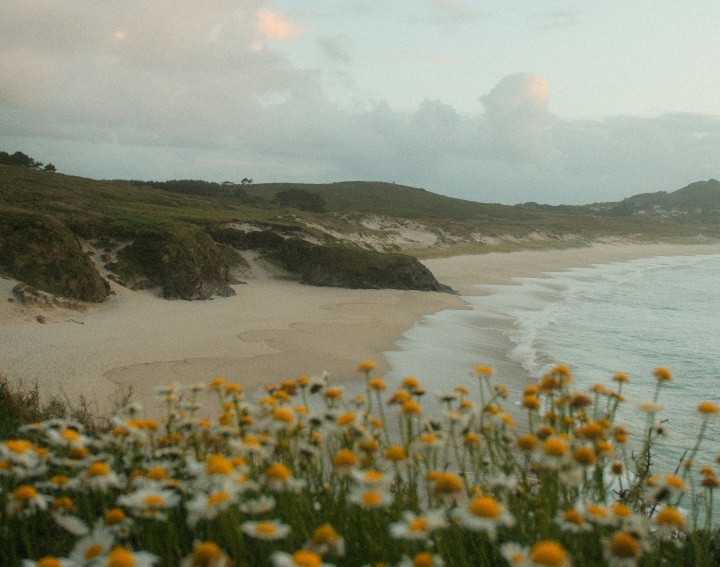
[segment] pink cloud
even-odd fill
[[[305,31],[303,27],[292,23],[284,19],[278,14],[269,10],[260,10],[257,14],[257,24],[258,30],[268,38],[273,40],[286,41],[295,39],[302,35]]]

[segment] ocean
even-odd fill
[[[406,332],[393,351],[384,353],[391,367],[385,378],[391,390],[408,374],[417,377],[428,393],[426,404],[433,405],[433,395],[462,384],[477,392],[477,382],[471,371],[478,363],[495,367],[495,380],[511,388],[510,412],[525,423],[519,401],[523,387],[534,382],[556,363],[566,364],[572,370],[575,391],[584,391],[598,382],[614,389],[613,374],[624,371],[630,378],[623,391],[627,398],[617,420],[639,433],[644,427],[644,416],[636,409],[639,403],[651,401],[656,382],[652,371],[659,366],[669,368],[674,379],[661,391],[662,418],[670,434],[658,446],[654,461],[657,473],[673,473],[685,449],[693,445],[701,421],[696,409],[700,401],[720,402],[720,255],[660,257],[596,265],[548,274],[543,277],[515,279],[512,285],[477,285],[485,295],[466,297],[469,309],[443,311],[427,316]],[[713,465],[720,450],[720,420],[711,420],[696,463]]]

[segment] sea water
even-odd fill
[[[616,372],[626,373],[630,379],[623,391],[627,398],[621,409],[618,421],[641,433],[645,417],[637,408],[639,403],[651,401],[656,384],[652,371],[659,366],[669,368],[674,379],[663,387],[659,400],[663,408],[658,417],[663,420],[669,433],[659,444],[652,461],[658,473],[672,473],[687,449],[694,445],[701,421],[696,409],[700,401],[720,401],[720,255],[660,257],[577,268],[533,278],[518,278],[510,285],[478,285],[478,290],[486,295],[466,297],[469,309],[442,311],[426,317],[409,330],[397,344],[397,350],[385,353],[392,370],[385,377],[391,389],[406,375],[416,376],[428,392],[428,404],[432,407],[432,394],[464,385],[477,391],[477,380],[471,373],[476,364],[494,366],[496,381],[511,386],[514,414],[521,418],[524,411],[517,405],[523,387],[536,381],[556,363],[568,364],[574,378],[573,391],[584,391],[599,382],[614,389],[618,385],[610,380]],[[696,463],[712,465],[720,450],[720,421],[711,420]]]

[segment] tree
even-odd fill
[[[6,152],[2,151],[0,153],[0,164],[24,167],[35,169],[42,168],[43,164],[34,160],[34,159],[23,153],[18,151],[11,155]]]
[[[53,173],[57,172],[56,171],[56,167],[51,163],[49,163],[43,167],[43,171]]]
[[[241,183],[242,185],[251,184],[253,183],[253,180],[248,178],[243,178],[241,181]]]
[[[275,200],[282,207],[290,207],[305,211],[322,213],[326,211],[326,203],[324,199],[321,195],[300,189],[289,189],[277,193]]]

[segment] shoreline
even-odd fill
[[[514,277],[534,277],[575,267],[661,256],[705,254],[720,254],[720,244],[606,244],[574,249],[502,252],[427,260],[423,262],[441,283],[448,285],[461,295],[395,290],[358,290],[307,286],[260,273],[249,278],[246,285],[234,286],[237,296],[201,302],[168,301],[147,292],[134,292],[113,284],[116,294],[105,303],[82,312],[59,309],[25,308],[9,301],[15,281],[0,279],[0,370],[14,385],[21,381],[26,388],[37,385],[42,396],[59,396],[71,403],[83,396],[101,414],[107,413],[129,388],[150,415],[161,411],[153,396],[154,387],[172,383],[210,382],[216,375],[240,384],[250,393],[267,384],[328,371],[334,384],[358,379],[357,364],[365,359],[374,361],[381,376],[389,369],[383,353],[389,352],[409,329],[424,316],[447,309],[470,309],[462,296],[482,293],[472,287],[479,284],[511,284]],[[39,312],[47,317],[46,325],[36,322]]]

